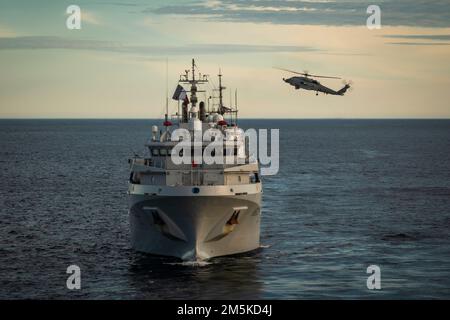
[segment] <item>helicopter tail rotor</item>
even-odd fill
[[[343,81],[344,87],[337,91],[337,94],[343,96],[347,91],[351,91],[353,87],[353,82],[351,81],[347,81],[345,80]]]
[[[345,87],[347,87],[348,91],[351,91],[349,92],[353,91],[354,87],[353,84],[355,83],[351,80],[343,80],[342,82]]]

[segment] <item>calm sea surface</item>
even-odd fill
[[[0,298],[135,299],[244,299],[376,298],[450,298],[450,120],[241,120],[241,128],[280,128],[280,172],[277,176],[264,177],[263,214],[261,236],[262,248],[250,254],[212,259],[207,265],[184,265],[173,259],[140,254],[130,249],[127,199],[128,159],[134,152],[142,154],[154,120],[1,120],[0,125]],[[77,291],[66,290],[66,268],[72,264],[81,266],[82,289]],[[371,291],[366,288],[367,267],[373,264],[381,268],[381,290]]]

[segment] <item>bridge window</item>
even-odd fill
[[[132,172],[130,175],[130,183],[135,184],[140,184],[140,175],[141,174]]]
[[[249,175],[250,179],[250,183],[259,183],[260,181],[258,173],[252,173],[250,174]]]

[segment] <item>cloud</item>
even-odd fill
[[[100,25],[102,24],[98,17],[93,13],[85,10],[82,10],[81,15],[81,21],[86,23],[96,25]]]
[[[51,36],[28,36],[24,37],[6,37],[0,38],[0,50],[23,49],[60,49],[83,50],[108,51],[111,52],[150,55],[177,55],[192,54],[196,55],[205,54],[226,54],[241,53],[294,52],[317,51],[319,50],[311,47],[301,46],[267,45],[224,44],[196,44],[177,46],[147,46],[143,45],[139,46],[117,42],[90,40],[74,39],[69,39]]]
[[[450,45],[450,43],[446,43],[430,42],[390,42],[388,44],[395,45],[399,45],[418,46],[446,46]]]
[[[446,41],[450,41],[450,35],[448,34],[434,34],[422,35],[414,34],[412,35],[385,35],[382,37],[386,38],[405,39],[427,40],[435,40]]]
[[[163,15],[189,15],[209,19],[226,21],[255,22],[281,24],[317,25],[365,25],[368,15],[366,11],[368,6],[374,2],[370,0],[326,1],[300,0],[212,0],[203,1],[199,0],[183,4],[166,5],[155,8],[148,8],[142,12]],[[412,0],[408,1],[388,0],[380,0],[376,3],[381,7],[382,25],[401,26],[450,27],[450,2],[446,0]]]
[[[15,37],[17,34],[11,29],[0,25],[0,37]]]
[[[388,42],[388,44],[395,45],[419,46],[445,46],[450,45],[450,42],[436,42],[439,41],[450,41],[450,34],[428,34],[424,35],[416,34],[411,34],[409,35],[385,35],[381,37],[386,38],[392,39],[415,40],[426,40],[427,42],[410,41],[400,42],[399,41],[393,42]]]
[[[143,5],[138,3],[116,2],[111,2],[103,1],[101,2],[94,2],[89,4],[94,5],[99,5],[116,6],[131,7],[135,7],[141,5]]]

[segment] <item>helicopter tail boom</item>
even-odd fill
[[[345,84],[345,86],[341,89],[337,91],[337,94],[340,95],[344,95],[346,92],[350,87],[350,85],[349,84]]]

